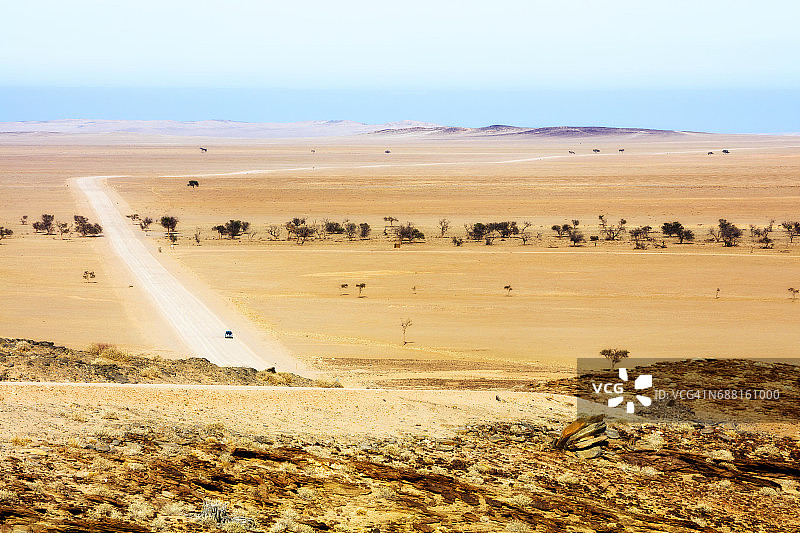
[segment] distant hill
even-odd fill
[[[686,133],[677,131],[639,128],[620,128],[585,126],[577,127],[569,126],[530,128],[506,125],[491,125],[486,127],[474,128],[458,128],[438,126],[433,127],[389,128],[376,131],[371,133],[383,135],[415,135],[481,137],[575,137],[617,136],[642,135],[680,135]]]
[[[476,128],[452,127],[417,121],[400,121],[382,124],[367,124],[346,120],[324,121],[308,121],[289,123],[254,123],[220,120],[191,121],[187,122],[166,120],[153,121],[64,119],[48,121],[0,122],[0,135],[47,134],[51,135],[102,134],[132,134],[189,137],[244,138],[258,139],[271,138],[339,137],[369,134],[373,135],[419,137],[424,136],[449,137],[570,137],[648,135],[679,135],[684,132],[637,128],[579,127],[553,127],[531,128],[506,125],[493,125]]]
[[[0,122],[0,134],[48,133],[53,134],[101,134],[118,133],[194,137],[255,138],[333,137],[356,135],[373,132],[377,130],[390,131],[394,129],[442,128],[436,124],[414,121],[401,121],[375,125],[343,120],[329,121],[309,121],[289,123],[253,123],[222,120],[212,120],[184,122],[167,120],[155,121],[65,119],[47,121]]]

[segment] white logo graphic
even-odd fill
[[[652,387],[652,375],[639,375],[634,382],[634,389],[637,390],[647,389]],[[608,407],[617,407],[624,401],[624,397],[622,395],[608,399]],[[640,404],[646,407],[651,406],[652,400],[647,396],[637,394],[636,397]],[[629,380],[627,370],[626,368],[619,368],[619,377],[621,381],[626,382]],[[626,409],[627,413],[634,413],[635,409],[634,402],[628,401],[626,404]],[[614,390],[617,390],[615,386]]]

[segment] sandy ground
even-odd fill
[[[597,214],[627,218],[630,226],[680,220],[701,236],[722,216],[743,227],[797,218],[799,142],[793,137],[695,135],[659,138],[510,141],[374,138],[248,143],[229,141],[209,144],[206,155],[184,140],[106,138],[81,145],[43,137],[37,146],[17,141],[0,144],[2,222],[17,233],[3,242],[2,335],[44,338],[78,346],[103,339],[140,350],[180,353],[182,345],[154,319],[155,315],[110,258],[110,246],[101,239],[73,239],[63,244],[17,224],[20,216],[52,211],[61,220],[89,209],[66,191],[68,178],[84,175],[131,175],[109,181],[134,212],[157,218],[168,213],[181,219],[182,243],[164,259],[191,285],[209,291],[254,321],[262,333],[275,333],[297,357],[363,384],[407,379],[418,369],[427,378],[478,379],[486,375],[525,380],[550,370],[535,365],[543,360],[565,363],[613,344],[623,346],[642,356],[791,356],[799,338],[786,324],[796,311],[785,290],[800,283],[799,254],[778,232],[776,250],[751,249],[748,238],[734,251],[708,242],[634,253],[630,243],[573,249],[551,236],[550,225],[580,219],[587,235],[596,233]],[[431,237],[440,218],[451,219],[450,235],[463,235],[465,222],[513,219],[532,222],[530,246],[511,241],[453,247],[445,237],[395,250],[381,235],[386,215],[416,223]],[[297,215],[315,219],[366,221],[374,228],[371,242],[269,243],[263,228]],[[209,227],[232,218],[251,221],[257,234],[235,242],[217,240]],[[103,274],[93,286],[83,285],[81,263],[96,264]],[[70,317],[53,324],[29,320],[44,308],[55,316]],[[74,297],[90,289],[104,292],[91,307]],[[413,319],[403,347],[399,320]],[[192,232],[200,228],[202,246],[192,246]],[[364,298],[357,298],[352,286],[365,282]],[[52,260],[56,275],[36,271]],[[187,176],[196,176],[202,186],[186,188]],[[348,294],[340,295],[339,284],[350,283]],[[372,367],[379,376],[359,376]],[[474,361],[474,368],[459,366],[460,361]],[[515,289],[507,297],[502,287],[509,284]],[[58,246],[57,255],[39,260]],[[29,285],[48,287],[32,293]]]
[[[56,435],[64,429],[63,409],[98,415],[102,409],[133,410],[132,416],[193,424],[221,424],[230,429],[241,433],[272,435],[290,434],[321,438],[364,436],[381,437],[424,433],[439,438],[451,436],[458,427],[484,420],[553,419],[562,423],[576,414],[575,400],[558,395],[529,393],[506,393],[499,403],[494,392],[470,391],[449,392],[445,395],[440,391],[413,391],[282,388],[239,389],[222,387],[218,390],[174,387],[164,388],[94,386],[88,387],[0,384],[0,393],[7,412],[0,423],[0,436],[23,435],[39,439],[62,440]],[[85,421],[77,420],[70,432],[82,426]],[[29,408],[47,416],[29,416]]]

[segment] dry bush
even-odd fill
[[[643,439],[645,443],[652,447],[654,450],[659,451],[663,448],[666,443],[661,433],[656,433],[649,434]]]
[[[523,522],[518,520],[513,520],[506,525],[506,531],[518,533],[522,533],[531,531],[530,526]]]
[[[73,421],[83,423],[88,421],[88,417],[82,412],[78,411],[74,411],[67,414],[67,418],[68,418]]]
[[[520,507],[526,507],[530,506],[533,502],[532,498],[526,495],[522,494],[517,494],[510,499],[511,503]]]
[[[147,503],[143,501],[136,501],[129,505],[128,510],[128,514],[133,520],[140,521],[145,521],[150,519],[155,515],[153,508]]]
[[[717,482],[713,482],[708,485],[708,487],[712,492],[716,492],[724,490],[730,490],[732,486],[732,482],[728,480],[722,480]]]
[[[769,497],[776,497],[780,495],[780,493],[775,489],[771,487],[761,487],[759,490],[759,494]]]
[[[782,456],[781,450],[771,443],[758,446],[754,451],[754,454],[757,456],[771,458],[781,458]]]
[[[17,494],[13,491],[9,490],[0,490],[0,502],[17,502],[18,498]]]
[[[127,462],[129,463],[125,463],[125,465],[129,471],[134,472],[140,472],[145,470],[146,468],[144,464],[136,462]]]
[[[298,497],[305,500],[312,501],[317,500],[317,495],[313,488],[307,487],[300,487],[297,492]]]
[[[142,448],[140,444],[135,442],[127,442],[122,452],[126,456],[131,456],[138,455],[142,453]]]
[[[121,362],[128,362],[131,358],[131,354],[123,350],[121,350],[115,347],[111,347],[101,351],[99,355],[101,357],[112,361]]]
[[[580,484],[580,479],[571,472],[565,472],[557,477],[556,480],[559,484],[572,486]]]
[[[265,372],[261,373],[260,377],[269,384],[275,386],[284,386],[290,384],[292,380],[291,374],[287,373],[271,373]]]
[[[124,438],[125,432],[121,428],[117,428],[109,426],[103,426],[94,431],[94,436],[99,439],[110,440],[115,440],[113,439],[121,440]]]
[[[32,345],[28,342],[23,340],[17,342],[14,349],[17,352],[24,353],[29,351],[32,349]]]
[[[161,371],[158,367],[153,365],[150,365],[140,370],[140,377],[144,379],[156,379],[161,377]]]
[[[27,437],[13,436],[10,441],[13,445],[18,446],[25,446],[31,443],[33,441],[29,438]]]
[[[115,345],[108,343],[94,343],[90,344],[86,350],[86,352],[92,355],[98,356],[104,351],[110,349],[115,348]]]
[[[708,455],[711,459],[719,461],[731,461],[735,459],[731,451],[723,449],[718,449],[720,450],[715,450],[711,451]]]
[[[169,516],[184,516],[191,507],[187,504],[183,502],[171,502],[166,504],[161,511],[161,514]]]
[[[237,522],[227,522],[219,528],[223,531],[227,533],[244,533],[249,530],[241,524]]]
[[[112,505],[108,503],[102,503],[93,509],[88,513],[91,518],[99,519],[108,518],[118,520],[122,520],[122,514]]]
[[[119,416],[116,411],[109,409],[104,409],[101,413],[101,417],[102,419],[111,420],[115,420],[119,419]]]
[[[343,388],[343,385],[337,381],[331,380],[319,379],[315,379],[312,384],[313,387],[324,388]]]
[[[110,469],[114,466],[113,462],[103,457],[96,457],[93,461],[91,465],[92,470],[101,471],[105,471]]]

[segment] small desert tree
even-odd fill
[[[733,247],[738,245],[738,240],[742,237],[743,233],[738,227],[724,219],[719,219],[719,223],[716,231],[712,228],[711,233],[718,242],[722,241],[726,247]]]
[[[479,222],[471,225],[467,224],[464,226],[468,237],[476,241],[483,240],[485,236],[489,233],[489,228],[484,224]]]
[[[615,366],[623,359],[629,357],[629,351],[624,349],[604,349],[600,351],[600,355],[608,359],[611,363],[611,370],[613,371]]]
[[[359,235],[361,239],[368,239],[370,235],[371,231],[371,228],[369,224],[365,222],[359,224]]]
[[[678,236],[684,228],[680,222],[674,221],[676,222],[666,222],[662,224],[661,229],[662,233],[666,236]]]
[[[440,231],[440,237],[444,238],[444,237],[448,230],[450,226],[450,222],[448,219],[442,218],[444,219],[440,219],[438,223]]]
[[[0,226],[0,241],[4,239],[7,236],[9,236],[13,234],[13,230]]]
[[[42,232],[48,235],[54,234],[54,215],[50,214],[41,214],[41,220],[37,221],[32,224],[33,227],[36,232]]]
[[[266,226],[266,231],[271,240],[279,240],[282,232],[281,226],[275,224]]]
[[[144,217],[146,218],[141,219],[139,224],[140,228],[144,231],[147,231],[152,223],[153,223],[153,219],[149,217]]]
[[[346,295],[347,293],[346,291],[349,285],[347,283],[344,283],[340,284],[340,295]]]
[[[367,285],[363,282],[355,285],[358,289],[358,297],[361,298],[362,296],[362,292],[366,286]]]
[[[556,224],[551,226],[551,228],[557,235],[560,238],[567,234],[573,227],[568,224],[564,224],[560,225]]]
[[[407,329],[413,324],[411,319],[407,318],[402,320],[401,319],[400,326],[402,330],[402,335],[403,345],[407,345],[406,335]]]
[[[173,216],[163,216],[160,220],[160,224],[165,228],[168,234],[174,233],[176,229],[178,222],[179,222],[177,218]]]
[[[507,291],[507,296],[510,296],[513,289],[511,285],[510,284],[503,287],[503,289]]]
[[[678,234],[679,242],[681,245],[686,241],[693,241],[695,237],[693,230],[683,228]]]
[[[188,186],[193,188],[198,187],[199,187],[199,182],[196,180],[190,180],[187,185]]]
[[[60,235],[60,238],[63,240],[65,234],[68,234],[70,231],[69,224],[65,222],[57,222],[56,225]]]
[[[334,222],[325,220],[322,224],[322,232],[328,234],[341,234],[345,233],[345,228],[338,222]]]
[[[412,243],[416,240],[424,240],[425,236],[421,231],[414,227],[412,223],[408,222],[407,223],[398,227],[397,234],[398,238],[402,244],[402,242]]]
[[[398,220],[397,218],[390,216],[389,217],[385,217],[382,219],[386,222],[388,222],[390,227],[392,227],[394,222],[397,222]]]
[[[28,215],[23,215],[20,220],[20,224],[23,225],[27,225],[28,221]]]
[[[569,239],[573,246],[577,246],[582,243],[586,240],[583,233],[573,226],[569,229],[568,234]]]
[[[348,240],[354,240],[357,234],[359,229],[357,224],[353,222],[345,222],[344,227],[344,232]]]
[[[217,238],[221,239],[223,235],[225,235],[227,230],[226,229],[224,225],[217,225],[212,227],[212,231],[218,232],[219,237]]]
[[[619,220],[618,224],[609,223],[604,215],[599,215],[599,223],[601,231],[604,235],[606,240],[613,241],[617,240],[622,234],[626,232],[626,226],[627,222],[624,218]]]
[[[93,224],[89,222],[87,218],[79,215],[74,215],[74,223],[75,231],[84,237],[89,236],[96,236],[101,234],[103,230],[101,226],[97,223]]]
[[[652,240],[650,234],[651,229],[652,231],[652,226],[642,226],[631,229],[629,233],[631,237],[634,242],[636,249],[647,249],[647,243]]]
[[[780,224],[787,233],[788,238],[790,243],[792,243],[794,237],[800,235],[800,221],[785,221]]]
[[[800,289],[794,288],[795,287],[791,287],[787,290],[790,292],[790,296],[792,300],[792,301],[796,301],[798,294],[799,292],[800,294]]]
[[[93,279],[96,277],[94,271],[90,271],[86,270],[88,271],[84,271],[83,276],[82,276],[85,281],[85,282],[89,283]]]
[[[233,219],[224,224],[224,234],[228,236],[230,239],[234,239],[243,233],[249,231],[250,223],[239,220],[233,220]]]

